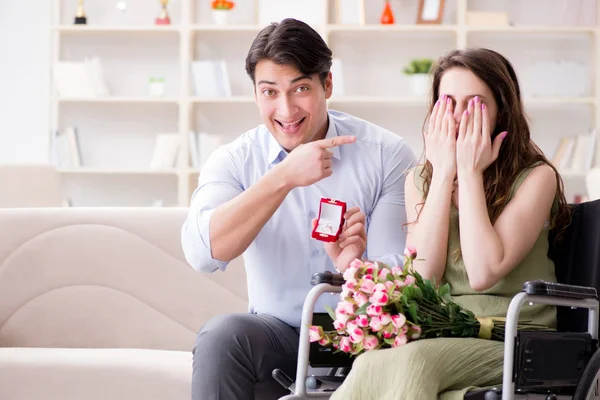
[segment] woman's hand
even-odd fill
[[[344,217],[346,221],[337,242],[331,243],[325,243],[324,246],[326,252],[333,262],[336,269],[340,272],[345,271],[353,260],[357,258],[361,258],[366,250],[366,244],[367,238],[365,226],[365,214],[357,207],[352,207],[345,212]],[[317,223],[317,219],[313,219],[312,223],[313,229]]]
[[[435,105],[429,119],[427,132],[424,132],[426,155],[427,160],[432,164],[435,175],[439,171],[445,175],[452,178],[456,175],[456,122],[453,115],[453,105],[451,99],[444,95],[442,95]]]
[[[459,128],[459,132],[456,145],[456,152],[457,170],[462,171],[481,173],[498,158],[499,151],[503,140],[506,136],[507,132],[503,132],[496,137],[492,144],[491,135],[491,130],[487,108],[485,104],[481,102],[478,96],[469,101],[468,108],[462,114]]]

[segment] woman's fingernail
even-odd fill
[[[503,139],[507,136],[508,132],[506,131],[505,131],[500,134],[502,139]]]
[[[475,96],[475,102],[478,103],[479,103],[480,99],[479,100],[479,96]]]
[[[470,99],[468,105],[470,108],[473,104],[473,99]]]
[[[484,110],[486,109],[486,107],[485,103],[481,103],[481,109]]]
[[[450,98],[447,98],[446,101],[447,104],[450,104],[451,102]]]
[[[470,115],[469,114],[469,113],[468,109],[466,109],[463,114],[466,116]]]

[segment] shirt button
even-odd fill
[[[319,255],[319,251],[318,250],[314,250],[312,253],[313,256],[315,257]]]
[[[309,214],[310,219],[311,218],[315,218],[316,216],[316,214],[315,213],[311,211]]]

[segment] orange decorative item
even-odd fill
[[[227,0],[215,0],[211,2],[213,19],[216,25],[227,25],[228,16],[231,11],[235,6],[235,2]]]
[[[215,10],[230,10],[234,8],[235,4],[235,2],[226,0],[215,0],[213,1],[212,2],[212,9]]]
[[[380,20],[381,24],[394,24],[395,22],[394,16],[390,3],[390,1],[386,0],[385,2],[385,6]]]

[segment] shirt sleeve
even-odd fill
[[[181,231],[181,239],[184,255],[187,261],[195,270],[203,272],[213,272],[219,269],[224,270],[229,262],[217,260],[212,256],[210,236],[210,220],[215,209],[220,205],[232,199],[244,191],[243,187],[240,181],[239,169],[234,159],[225,146],[213,152],[202,167],[197,186],[192,196],[189,212]]]
[[[402,265],[403,261],[403,256],[406,240],[406,216],[404,187],[406,176],[416,163],[416,156],[405,141],[401,141],[393,150],[385,153],[383,159],[383,179],[382,190],[368,221],[367,244],[366,258],[373,261],[379,261],[392,266]]]

